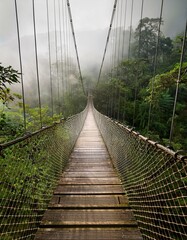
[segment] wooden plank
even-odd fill
[[[65,185],[63,184],[67,185],[71,184],[71,185],[73,184],[78,185],[82,184],[83,185],[94,185],[92,184],[97,185],[99,184],[104,185],[102,184],[109,185],[107,184],[114,185],[121,184],[120,180],[118,180],[120,179],[116,177],[106,178],[81,178],[68,177],[64,178],[61,178],[60,182],[59,180],[59,185]]]
[[[111,167],[106,166],[108,167],[101,167],[103,166],[99,167],[83,167],[85,166],[81,167],[69,166],[66,170],[66,171],[81,172],[112,172],[114,171],[111,165]]]
[[[54,194],[121,194],[123,193],[123,189],[121,185],[102,185],[102,187],[99,185],[58,185],[55,191],[54,190]]]
[[[105,226],[112,225],[110,226],[121,225],[128,225],[132,226],[132,225],[136,226],[137,224],[133,216],[132,211],[124,209],[106,209],[102,210],[95,209],[77,210],[67,209],[63,210],[53,209],[49,209],[44,215],[42,222],[42,225],[52,225],[58,226],[61,225],[75,225],[73,226],[80,225],[87,225],[85,226],[91,225],[98,226],[100,225]]]
[[[82,177],[80,178],[85,178],[90,177],[97,178],[110,177],[114,177],[118,175],[114,172],[76,172],[68,171],[70,172],[65,172],[63,175],[63,177],[72,177],[77,178],[75,177],[79,178]]]
[[[74,229],[68,228],[60,229],[58,228],[54,229],[49,228],[45,229],[41,229],[38,234],[36,240],[63,240],[61,239],[68,240],[97,240],[95,239],[102,240],[142,240],[142,239],[138,230],[139,229],[129,228],[94,228],[96,229],[90,228],[72,228]]]
[[[123,228],[62,228],[64,229],[58,228],[52,228],[40,229],[35,239],[36,240],[97,240],[95,239],[102,240],[142,240],[139,230],[135,228],[127,228],[121,227]]]
[[[58,207],[87,207],[104,207],[102,208],[109,207],[129,207],[127,197],[124,195],[54,195],[49,206],[57,208]]]

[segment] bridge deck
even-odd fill
[[[131,210],[128,204],[128,200],[126,196],[123,192],[121,183],[114,169],[108,153],[94,119],[91,109],[90,108],[82,131],[75,146],[68,165],[60,180],[48,209],[43,218],[41,226],[34,240],[66,240],[70,239],[89,240],[93,240],[97,239],[102,240],[116,239],[141,240],[141,236]]]

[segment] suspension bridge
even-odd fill
[[[131,127],[122,124],[119,108],[122,103],[122,90],[116,91],[117,106],[113,96],[107,96],[108,100],[104,114],[98,111],[94,91],[86,89],[82,73],[71,8],[70,1],[52,1],[52,5],[46,0],[47,33],[49,73],[49,103],[52,116],[63,111],[64,97],[67,92],[73,95],[74,88],[70,81],[75,67],[71,62],[71,49],[74,45],[74,54],[77,64],[78,85],[81,86],[82,93],[86,95],[87,103],[82,111],[59,121],[49,126],[44,126],[45,117],[42,113],[41,77],[39,67],[36,16],[36,2],[32,0],[32,11],[38,102],[40,129],[32,133],[28,132],[26,107],[25,84],[20,33],[19,8],[18,0],[14,0],[14,5],[21,79],[24,135],[7,142],[0,144],[1,168],[0,184],[1,188],[0,193],[0,239],[4,240],[19,239],[49,240],[82,239],[116,239],[141,240],[145,239],[168,240],[174,239],[181,240],[187,239],[187,173],[187,156],[181,151],[176,152],[140,134]],[[105,74],[105,67],[110,66],[120,77],[121,71],[117,65],[126,56],[130,61],[131,55],[132,21],[133,17],[134,1],[131,1],[130,10],[130,28],[128,39],[127,56],[124,47],[124,33],[119,26],[125,27],[128,1],[115,0],[98,77],[95,88],[100,88]],[[175,117],[178,94],[183,72],[183,64],[185,56],[186,30],[185,26],[181,47],[179,70],[172,112],[171,125],[169,136],[171,142],[173,137]],[[153,65],[153,78],[156,77],[159,52],[159,48],[164,0],[161,0],[155,46]],[[147,129],[151,129],[154,91],[154,84],[151,84],[152,89],[147,117]],[[54,15],[54,46],[51,45],[50,20],[50,9],[53,5]],[[132,123],[135,125],[137,95],[135,93]],[[142,23],[145,0],[141,0],[140,23]],[[53,49],[56,62],[55,67],[52,63]],[[139,58],[142,50],[139,44],[137,52]],[[141,43],[141,33],[142,29],[140,24],[139,43]],[[62,39],[67,47],[63,50]],[[58,40],[60,44],[60,55],[58,51]],[[109,118],[112,114],[116,119]],[[59,33],[56,29],[59,25]],[[60,31],[63,27],[66,31]]]

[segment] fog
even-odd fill
[[[98,74],[104,50],[114,2],[114,0],[70,0],[72,14],[81,67],[83,76],[90,76],[97,79]],[[23,64],[24,83],[27,88],[26,94],[31,95],[31,88],[36,84],[36,75],[33,31],[32,12],[32,0],[17,0],[20,27],[21,45]],[[14,0],[0,0],[0,62],[5,66],[10,65],[19,70],[19,60],[17,38]],[[37,0],[35,3],[36,24],[39,64],[39,69],[41,85],[49,87],[49,67],[48,52],[47,29],[46,0]],[[164,24],[161,29],[166,36],[174,37],[184,30],[187,13],[187,0],[164,0],[163,16]],[[58,49],[57,57],[60,62],[61,54],[63,62],[68,53],[76,64],[76,58],[72,39],[64,39],[64,34],[68,35],[71,29],[64,29],[60,28],[59,17],[59,3],[65,5],[65,0],[60,1],[56,0],[56,14],[57,18],[56,29]],[[55,37],[54,2],[54,0],[49,0],[49,11],[51,47],[51,54],[52,62],[56,62]],[[161,0],[144,0],[144,4],[143,17],[159,17],[160,11]],[[135,29],[140,19],[141,0],[134,0],[132,28]],[[127,31],[130,26],[131,0],[127,0],[127,14],[125,27]],[[69,21],[67,17],[68,15],[67,11],[63,10],[63,17],[64,21]],[[60,32],[62,30],[62,51],[60,54]],[[121,5],[125,5],[125,1],[118,1]],[[69,44],[67,53],[67,43]],[[44,89],[43,93],[48,90]]]

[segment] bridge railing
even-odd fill
[[[81,130],[87,113],[87,106],[84,111],[67,119],[64,123],[60,123],[43,129],[30,135],[20,138],[8,143],[0,145],[0,218],[0,239],[4,240],[17,239],[33,239],[36,231],[39,225],[44,212],[46,209],[55,187],[62,172],[65,167],[72,149]]]
[[[94,113],[96,121],[101,132],[115,166],[121,177],[125,192],[126,192],[129,199],[129,203],[133,210],[143,237],[145,239],[182,239],[180,240],[187,239],[187,157],[178,154],[165,147],[154,142],[146,138],[101,114],[94,108]]]

